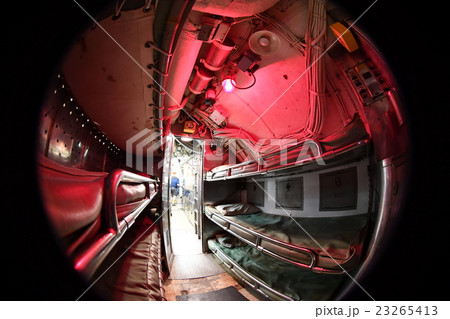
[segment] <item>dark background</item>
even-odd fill
[[[449,209],[447,204],[449,195],[447,159],[448,131],[447,116],[449,107],[448,96],[449,75],[447,71],[445,23],[448,18],[444,8],[428,8],[426,2],[397,1],[379,0],[358,23],[373,39],[391,67],[404,93],[412,139],[412,171],[409,190],[401,220],[390,243],[379,262],[373,266],[370,273],[360,284],[377,300],[449,300],[447,263],[449,238],[447,234]],[[2,300],[75,300],[86,288],[65,260],[53,238],[42,211],[35,173],[35,144],[38,115],[43,95],[56,66],[73,40],[84,28],[92,23],[83,11],[71,0],[51,0],[47,1],[22,1],[6,5],[2,12],[2,35],[0,39],[2,54],[2,105],[1,112],[2,206],[1,249],[0,253]],[[337,1],[357,18],[372,2],[365,0]],[[93,16],[107,1],[83,1],[78,2]],[[351,300],[368,300],[364,292],[355,290],[347,298]]]

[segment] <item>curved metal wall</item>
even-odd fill
[[[124,156],[124,152],[107,138],[97,125],[88,116],[71,93],[70,89],[65,82],[62,74],[58,74],[50,86],[48,94],[42,106],[39,124],[37,148],[38,153],[48,158],[57,163],[70,167],[74,167],[91,171],[110,171],[121,166]]]

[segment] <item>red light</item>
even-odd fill
[[[224,80],[223,79],[222,84],[223,89],[226,93],[230,93],[234,91],[236,83],[235,81],[229,78],[228,78]]]

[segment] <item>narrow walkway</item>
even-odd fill
[[[227,273],[223,273],[218,275],[200,278],[183,280],[166,280],[164,285],[165,291],[165,296],[168,301],[176,301],[176,296],[191,294],[196,294],[214,291],[231,286],[235,287],[240,293],[250,301],[258,301],[258,299],[239,284],[232,276]]]
[[[172,206],[172,214],[170,218],[171,224],[171,229],[172,247],[174,255],[180,255],[201,254],[201,241],[197,237],[197,236],[194,232],[194,227],[189,221],[184,212],[181,204],[177,204]]]
[[[235,288],[250,301],[259,300],[244,288],[229,274],[222,270],[217,275],[217,270],[213,275],[196,278],[180,279],[173,279],[169,276],[164,284],[166,299],[169,301],[176,301],[176,296],[208,292],[232,286]],[[172,246],[174,254],[174,261],[172,267],[173,271],[175,267],[183,267],[186,265],[177,264],[177,260],[181,263],[191,258],[204,256],[205,258],[212,259],[212,255],[208,254],[202,254],[201,247],[201,241],[197,238],[197,234],[194,233],[194,229],[184,212],[181,205],[175,205],[172,207],[171,224],[171,228]],[[219,264],[217,261],[217,265],[212,265],[217,267]],[[215,263],[214,259],[212,262]]]

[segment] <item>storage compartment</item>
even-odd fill
[[[331,210],[352,210],[357,208],[358,185],[357,180],[357,170],[355,166],[351,168],[345,169],[319,175],[320,183],[320,210],[324,211]]]
[[[264,198],[265,194],[264,189],[265,185],[263,181],[258,183],[254,182],[247,182],[246,184],[247,196],[247,202],[254,205],[263,206],[264,204]]]
[[[276,181],[276,203],[277,207],[303,210],[303,177],[298,177],[300,178],[285,180],[280,180]]]

